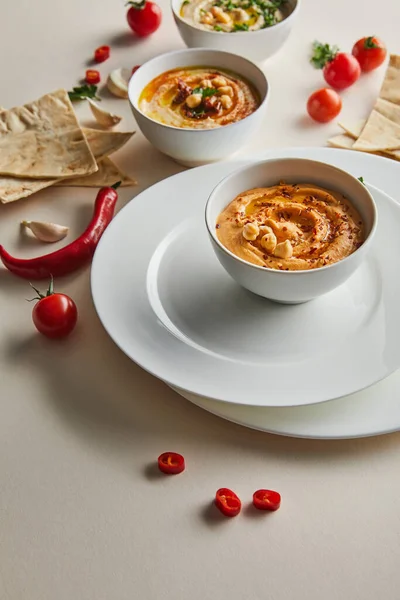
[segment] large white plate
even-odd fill
[[[238,167],[240,163],[224,163],[188,171],[158,183],[141,194],[125,207],[109,226],[97,250],[92,270],[92,291],[98,314],[109,334],[124,352],[144,368],[169,384],[195,394],[227,402],[257,406],[296,406],[327,401],[362,389],[385,377],[400,365],[400,347],[397,334],[398,317],[397,302],[400,291],[400,279],[392,275],[400,271],[400,206],[380,191],[373,191],[379,210],[379,224],[373,247],[366,263],[344,285],[312,303],[294,306],[278,305],[248,293],[231,280],[213,255],[204,224],[204,205],[210,191],[221,178]],[[347,162],[351,162],[353,154],[347,152]]]

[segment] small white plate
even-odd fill
[[[159,183],[140,194],[122,210],[109,226],[98,247],[92,267],[92,291],[95,305],[103,325],[119,347],[138,364],[169,384],[197,395],[233,403],[257,406],[295,406],[323,402],[358,391],[384,378],[400,365],[398,300],[400,289],[400,238],[400,207],[381,191],[372,190],[379,212],[379,223],[373,246],[366,262],[344,285],[314,302],[295,306],[277,305],[242,290],[223,270],[213,253],[204,224],[204,206],[209,193],[220,179],[244,163],[224,163],[187,171]]]

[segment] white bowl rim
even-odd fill
[[[223,178],[212,191],[206,203],[205,210],[205,221],[207,229],[212,239],[223,252],[242,264],[264,273],[275,273],[283,276],[304,275],[329,269],[347,261],[362,249],[371,243],[377,227],[378,219],[378,213],[375,201],[365,184],[361,182],[355,177],[346,171],[330,164],[310,159],[291,157],[269,159],[248,164]],[[359,185],[364,187],[370,199],[373,212],[373,222],[369,234],[359,248],[344,258],[328,265],[311,269],[293,270],[286,271],[257,265],[246,261],[233,253],[220,242],[215,232],[215,225],[211,228],[210,217],[210,207],[212,199],[225,182],[234,176],[243,173],[249,169],[255,167],[276,162],[283,162],[293,160],[300,161],[304,163],[313,163],[317,165],[322,165],[336,171],[344,174],[356,181]]]
[[[221,50],[217,50],[210,48],[186,48],[161,54],[150,59],[141,65],[133,74],[130,79],[128,85],[128,97],[131,104],[144,118],[150,122],[171,130],[183,132],[209,133],[211,131],[224,130],[238,125],[259,112],[266,103],[269,98],[270,90],[269,82],[265,74],[260,67],[245,57],[229,52]],[[137,101],[140,95],[134,102],[131,97],[131,86],[135,76],[139,71],[154,61],[161,58],[194,53],[196,52],[207,52],[219,54],[229,55],[235,58],[239,58],[248,63],[251,67],[256,69],[264,80],[266,87],[266,92],[258,107],[251,113],[242,119],[222,126],[208,129],[192,128],[187,127],[183,128],[165,124],[161,122],[151,118],[140,109]],[[248,81],[258,90],[252,80],[248,77]],[[237,74],[241,77],[244,76]],[[177,69],[180,67],[174,67]],[[232,72],[235,73],[234,69]],[[174,68],[169,69],[173,70]]]
[[[284,19],[278,23],[274,25],[261,29],[252,31],[236,31],[234,35],[245,36],[250,34],[255,35],[253,34],[259,35],[264,33],[269,30],[275,30],[279,28],[289,21],[298,11],[302,0],[294,0],[295,5],[291,13]],[[200,28],[195,26],[183,19],[175,9],[174,0],[170,0],[171,8],[175,17],[181,22],[191,28],[209,34],[216,35],[220,35],[226,33],[233,33],[231,32],[221,32],[206,30]],[[181,7],[184,0],[181,0],[180,7]]]

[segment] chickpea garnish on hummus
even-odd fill
[[[154,79],[143,89],[139,101],[139,106],[143,113],[149,117],[164,124],[181,128],[209,129],[230,124],[245,118],[257,109],[260,103],[257,93],[253,86],[238,75],[228,72],[205,67],[185,67],[165,72]]]
[[[241,259],[259,266],[281,270],[306,270],[318,268],[340,261],[355,251],[364,241],[364,228],[360,215],[346,198],[339,193],[309,184],[288,185],[281,183],[273,187],[251,189],[239,195],[222,211],[217,220],[216,227],[218,240],[229,250]]]
[[[290,7],[286,7],[287,0],[184,0],[181,6],[180,16],[192,25],[198,28],[217,32],[228,33],[240,31],[255,31],[275,25],[284,19],[290,11]]]

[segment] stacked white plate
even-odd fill
[[[375,435],[400,429],[400,375],[396,371],[400,365],[399,318],[400,276],[400,206],[396,200],[400,170],[394,161],[361,153],[330,149],[275,149],[252,160],[290,156],[322,160],[365,178],[378,207],[379,221],[373,247],[365,263],[346,283],[329,294],[309,303],[292,306],[276,304],[251,294],[237,285],[221,267],[211,248],[204,221],[204,207],[210,191],[225,176],[249,161],[218,164],[187,171],[158,183],[140,194],[119,213],[107,229],[97,249],[92,268],[92,294],[99,317],[112,339],[131,359],[168,384],[190,401],[215,414],[246,426],[274,433],[303,437],[333,438]]]

